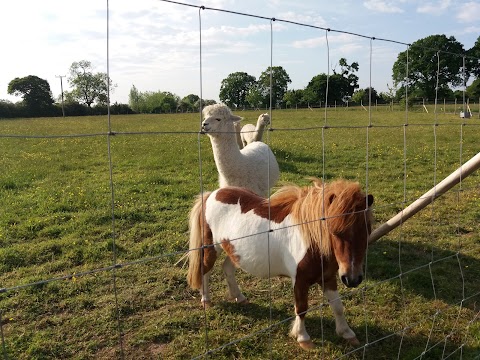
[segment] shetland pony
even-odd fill
[[[306,187],[284,186],[267,200],[246,189],[234,187],[220,188],[197,199],[191,211],[189,220],[190,232],[188,283],[193,289],[199,289],[203,306],[211,306],[209,284],[210,274],[218,255],[223,251],[227,254],[223,268],[231,298],[240,304],[248,301],[239,289],[234,274],[236,266],[257,277],[284,276],[292,279],[296,316],[290,333],[299,343],[302,348],[308,349],[314,347],[304,323],[305,314],[308,308],[308,288],[316,282],[321,285],[335,316],[336,332],[354,346],[359,344],[355,334],[348,325],[343,314],[343,306],[337,290],[336,272],[347,287],[356,287],[361,283],[363,274],[363,263],[372,222],[370,207],[373,203],[373,196],[364,194],[358,183],[341,180],[330,183],[323,183],[315,178],[312,185]]]

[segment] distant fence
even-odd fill
[[[435,113],[435,105],[437,113],[454,114],[460,115],[461,112],[469,112],[471,117],[476,117],[480,118],[480,98],[475,101],[467,99],[464,106],[462,99],[445,99],[438,99],[436,106],[434,100],[413,99],[409,99],[408,111]],[[370,105],[373,111],[400,111],[402,112],[406,110],[406,106],[405,102],[399,101],[388,102],[377,100]],[[368,111],[369,104],[350,102],[333,102],[326,105],[328,109],[356,110],[361,107]],[[318,109],[325,109],[325,102],[312,104],[278,105],[276,109]],[[269,106],[263,106],[261,107],[232,107],[232,109],[237,111],[256,110],[269,110]]]

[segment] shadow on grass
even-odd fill
[[[479,349],[471,339],[473,329],[468,330],[452,321],[451,326],[444,326],[444,322],[456,318],[460,307],[478,312],[478,305],[480,286],[476,280],[480,275],[480,262],[478,258],[427,244],[402,242],[399,247],[399,243],[384,237],[369,248],[368,259],[368,274],[367,301],[372,301],[367,311],[373,315],[368,317],[366,326],[362,315],[357,313],[362,306],[359,293],[353,297],[347,296],[344,302],[347,321],[361,342],[359,347],[352,347],[335,334],[335,323],[330,309],[325,311],[313,310],[306,315],[306,328],[317,347],[312,354],[315,358],[322,353],[322,347],[328,348],[327,353],[333,352],[348,354],[347,359],[389,359],[393,358],[406,359],[438,359],[447,357],[451,359],[474,358],[479,353]],[[252,323],[272,318],[272,336],[286,338],[283,342],[289,346],[285,353],[292,351],[290,346],[298,346],[288,335],[290,325],[293,319],[293,294],[291,294],[291,305],[276,305],[272,309],[265,303],[259,304],[252,299],[250,304],[242,306],[231,302],[223,301],[217,302],[212,310],[217,313],[217,317],[232,318],[232,314],[245,318],[241,322]],[[401,319],[403,306],[400,300],[400,290],[403,286],[408,305],[408,328],[404,330],[404,323]],[[270,336],[268,331],[263,331],[252,336],[253,340],[242,340],[237,346],[260,347],[265,345],[251,344],[261,337],[266,338]],[[449,309],[444,308],[438,316],[434,315],[436,307],[441,302],[454,306]],[[414,309],[417,301],[425,303],[425,309]],[[378,305],[379,313],[375,315],[375,310]],[[436,325],[430,335],[431,326]],[[390,309],[388,314],[384,313],[385,309]],[[242,338],[241,332],[235,338]],[[429,313],[422,314],[427,308]],[[400,268],[403,273],[400,280]],[[384,323],[382,316],[387,316]],[[451,330],[452,334],[445,339]],[[399,266],[399,250],[401,264]]]
[[[317,348],[311,352],[303,352],[288,334],[293,314],[293,293],[289,292],[285,300],[270,307],[260,298],[249,297],[251,304],[240,305],[227,301],[215,301],[213,308],[207,311],[213,329],[211,349],[222,348],[212,353],[211,358],[259,358],[268,356],[273,359],[294,358],[335,358],[343,355],[345,359],[442,359],[474,359],[479,354],[478,339],[474,333],[476,325],[466,329],[465,324],[474,318],[465,318],[466,312],[459,313],[460,305],[478,312],[478,297],[479,286],[477,281],[480,270],[480,260],[475,257],[423,243],[399,243],[386,237],[371,245],[368,255],[367,309],[366,314],[362,304],[362,296],[358,293],[352,296],[347,295],[344,302],[347,321],[361,343],[359,347],[352,347],[335,334],[335,323],[330,309],[324,311],[314,310],[306,315],[306,328]],[[398,299],[402,285],[407,296],[407,313],[405,322],[402,317],[404,304]],[[273,328],[269,331],[258,324],[265,324],[271,315]],[[438,316],[434,314],[438,305],[442,311]],[[400,267],[403,272],[401,284],[399,279]],[[232,341],[236,343],[232,346],[222,347]],[[269,344],[270,338],[274,338],[272,348]],[[461,301],[471,296],[467,301]]]
[[[353,326],[349,324],[360,342],[360,346],[352,346],[335,333],[335,323],[330,310],[322,317],[318,309],[307,313],[305,324],[307,330],[316,347],[310,354],[316,356],[322,353],[322,348],[328,348],[327,353],[332,350],[338,353],[348,354],[347,359],[390,359],[394,358],[407,359],[412,359],[422,355],[421,359],[438,359],[449,356],[453,359],[468,358],[478,353],[478,348],[461,345],[464,339],[457,339],[457,344],[447,341],[441,341],[436,338],[412,333],[412,329],[408,329],[403,332],[399,329],[392,331],[377,325],[368,324],[368,329],[363,326]],[[239,341],[236,346],[237,352],[241,346],[250,347],[264,347],[263,351],[269,352],[268,345],[253,345],[248,342],[258,342],[257,338],[273,336],[286,338],[283,343],[287,346],[284,350],[284,355],[296,350],[291,347],[299,347],[295,340],[288,335],[293,313],[293,305],[291,312],[286,309],[272,308],[266,305],[260,305],[253,303],[246,305],[240,305],[230,302],[223,301],[216,304],[214,309],[228,317],[228,314],[242,315],[252,321],[269,318],[271,313],[273,327],[271,330],[272,334],[266,329],[248,338],[248,334],[239,334],[234,338],[239,339],[247,335],[247,339]],[[367,337],[368,345],[364,347]]]
[[[478,279],[480,275],[480,259],[460,253],[451,250],[447,250],[426,244],[414,244],[407,242],[398,242],[384,238],[370,245],[368,252],[368,278],[374,282],[389,281],[403,287],[407,291],[413,294],[419,295],[429,300],[437,299],[453,305],[459,305],[463,299],[465,289],[465,298],[478,293],[480,289]],[[400,284],[400,274],[402,274]]]
[[[290,152],[284,149],[273,149],[274,153],[280,168],[281,173],[290,173],[304,177],[315,176],[319,177],[323,174],[313,174],[307,171],[312,164],[318,164],[318,168],[321,169],[321,154],[316,157],[305,155],[301,155],[297,153]],[[326,173],[325,176],[326,179],[330,179],[334,178],[334,175],[330,173]],[[297,166],[301,163],[303,163],[306,165]]]

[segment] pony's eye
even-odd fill
[[[217,121],[221,121],[221,118],[216,118]]]

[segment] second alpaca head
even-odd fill
[[[264,113],[266,114],[261,114],[258,118],[256,126],[252,124],[247,124],[242,127],[240,132],[240,136],[241,148],[242,148],[255,141],[262,141],[263,134],[265,127],[270,124],[270,117],[268,113]]]

